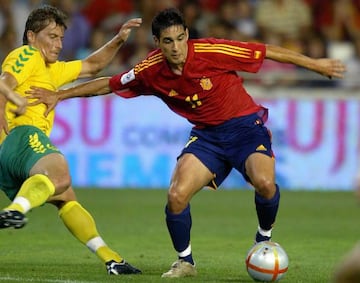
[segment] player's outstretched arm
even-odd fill
[[[89,97],[103,95],[111,93],[111,88],[110,90],[109,83],[110,77],[103,77],[85,82],[69,88],[57,91],[51,91],[43,88],[32,86],[30,90],[26,91],[27,97],[30,99],[37,99],[33,102],[29,103],[29,107],[35,105],[42,103],[48,107],[44,113],[45,117],[55,108],[59,101],[71,98],[78,97]]]
[[[79,78],[83,78],[90,77],[95,75],[107,66],[112,60],[119,49],[128,38],[130,33],[132,29],[140,26],[142,22],[142,18],[135,18],[129,20],[123,24],[118,33],[108,42],[97,50],[95,51],[82,61],[82,69],[80,73]]]
[[[346,69],[345,65],[339,60],[335,59],[325,58],[315,59],[282,47],[271,45],[266,45],[266,58],[276,61],[284,63],[290,63],[310,70],[318,73],[324,76],[331,78],[343,78],[344,73]]]

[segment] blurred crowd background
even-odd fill
[[[82,59],[99,47],[113,36],[127,19],[140,16],[143,20],[141,28],[134,32],[108,68],[100,75],[111,75],[125,70],[142,60],[154,46],[151,31],[151,20],[158,11],[170,6],[177,6],[183,13],[189,29],[191,38],[212,37],[231,39],[243,41],[258,41],[282,46],[298,51],[315,58],[330,57],[341,59],[346,63],[348,71],[344,80],[330,80],[288,64],[278,64],[267,59],[259,75],[253,76],[247,75],[251,82],[264,85],[314,87],[340,87],[355,90],[360,90],[360,0],[46,0],[0,0],[0,60],[4,59],[8,52],[22,44],[23,32],[28,14],[35,8],[42,4],[51,4],[63,10],[68,16],[67,26],[61,60]]]

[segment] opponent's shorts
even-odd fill
[[[10,200],[14,198],[23,183],[29,176],[30,170],[39,159],[51,153],[60,153],[58,149],[52,144],[48,136],[39,129],[33,126],[19,126],[11,130],[9,134],[0,146],[0,189],[3,190]]]
[[[271,143],[271,132],[265,127],[263,122],[257,114],[251,114],[251,115],[234,118],[220,125],[208,127],[201,129],[192,128],[189,140],[183,149],[179,157],[186,153],[193,153],[214,175],[214,180],[207,185],[215,189],[220,185],[229,174],[233,167],[240,172],[247,182],[251,182],[249,178],[246,174],[245,166],[245,162],[249,155],[256,152],[262,153],[274,158]]]

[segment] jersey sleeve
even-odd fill
[[[36,69],[40,67],[42,61],[40,53],[34,48],[30,46],[24,46],[14,50],[10,53],[8,55],[5,59],[2,65],[2,72],[7,72],[11,74],[16,80],[19,86],[23,83],[34,73]]]
[[[265,58],[266,52],[266,47],[264,43],[246,42],[211,38],[206,41],[194,42],[194,52],[198,54],[206,54],[206,57],[221,68],[226,69],[231,69],[235,71],[241,71],[255,73],[260,69]]]
[[[52,76],[54,83],[57,87],[60,87],[72,82],[78,78],[81,71],[82,65],[82,61],[80,60],[76,60],[67,62],[63,61],[57,61],[56,63],[52,64],[50,68],[53,75]]]
[[[122,97],[126,98],[130,98],[135,97],[140,95],[139,92],[140,94],[139,84],[137,83],[137,79],[135,75],[134,69],[129,70],[131,71],[121,73],[113,76],[110,78],[109,85],[112,92]]]

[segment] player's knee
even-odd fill
[[[65,174],[59,174],[51,177],[52,182],[54,183],[55,189],[56,194],[60,194],[66,191],[71,185],[71,178],[69,174],[67,173],[63,173]]]
[[[258,180],[257,181],[257,182],[253,184],[257,193],[261,195],[263,198],[268,199],[272,199],[275,194],[276,190],[276,186],[273,180],[266,178],[262,178]]]
[[[176,190],[172,190],[170,189],[168,193],[168,206],[169,210],[173,213],[180,213],[186,208],[188,203],[186,194],[184,194]]]

